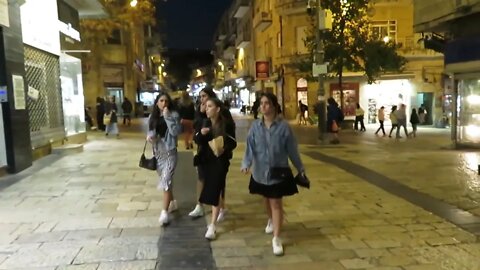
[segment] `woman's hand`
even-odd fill
[[[205,111],[206,113],[206,104],[203,104],[203,102],[200,106],[200,112],[204,113]]]
[[[163,112],[162,113],[164,117],[169,115],[170,113],[169,109],[167,108],[169,107],[164,107]]]
[[[249,168],[242,168],[241,171],[242,173],[247,174],[250,172]]]
[[[146,140],[151,143],[154,143],[152,142],[156,139],[154,137],[149,135],[149,136],[146,137]]]
[[[201,134],[204,135],[208,134],[210,130],[210,128],[202,128],[201,130]]]

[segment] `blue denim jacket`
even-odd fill
[[[288,167],[288,157],[299,172],[304,172],[304,167],[299,155],[297,143],[289,124],[283,119],[277,118],[268,130],[262,119],[256,120],[252,125],[249,131],[247,138],[246,152],[242,164],[242,169],[251,168],[252,174],[256,182],[266,185],[273,185],[282,181],[279,179],[270,179],[270,167]]]
[[[156,133],[155,135],[155,130],[149,130],[147,134],[149,136],[156,136],[157,139],[162,140],[163,140],[165,144],[167,149],[165,150],[169,151],[175,149],[177,146],[177,137],[180,132],[180,118],[178,113],[174,111],[173,110],[170,114],[164,117],[166,123],[168,128],[168,132],[166,134],[164,138],[159,137]]]

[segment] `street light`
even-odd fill
[[[131,8],[132,7],[136,7],[137,3],[138,3],[137,0],[131,0],[130,3]]]

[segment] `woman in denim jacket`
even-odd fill
[[[158,221],[163,225],[169,224],[169,217],[168,213],[177,210],[177,205],[172,192],[172,180],[177,163],[177,137],[180,131],[180,127],[179,114],[172,109],[172,101],[170,96],[165,93],[161,93],[156,98],[154,107],[149,119],[149,129],[147,137],[147,141],[151,142],[154,146],[154,153],[157,160],[157,172],[160,178],[157,188],[164,191],[163,202],[163,208]]]
[[[247,137],[246,152],[242,164],[242,171],[246,174],[253,168],[249,186],[250,193],[262,195],[265,199],[266,210],[269,218],[265,230],[266,233],[273,233],[272,245],[274,254],[278,256],[283,254],[283,248],[281,240],[279,237],[283,220],[283,208],[282,197],[292,195],[298,192],[295,182],[279,179],[275,179],[271,177],[271,168],[278,167],[289,167],[288,159],[290,159],[300,174],[304,172],[304,167],[301,161],[296,140],[290,127],[286,121],[282,119],[279,114],[280,110],[276,96],[270,93],[266,93],[261,95],[260,104],[260,109],[264,118],[254,121]]]

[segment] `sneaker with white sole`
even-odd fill
[[[274,230],[272,220],[270,219],[269,218],[267,224],[265,228],[265,232],[266,234],[270,234],[273,233]]]
[[[214,224],[210,224],[207,228],[207,231],[205,235],[205,238],[209,240],[214,240],[216,237],[216,228]]]
[[[282,242],[280,238],[278,237],[273,237],[272,242],[273,254],[277,256],[282,256],[284,253]]]
[[[162,211],[159,218],[159,222],[163,225],[165,225],[169,223],[169,219],[168,212],[166,210],[162,210]]]
[[[227,210],[222,208],[219,210],[219,214],[217,218],[217,222],[221,222],[225,220],[225,215],[227,211]]]
[[[178,208],[177,201],[175,200],[171,200],[173,201],[170,201],[168,209],[168,212],[171,213],[178,210]]]
[[[197,204],[194,210],[189,213],[189,216],[192,217],[202,217],[204,214],[204,210],[202,206],[198,204]]]

